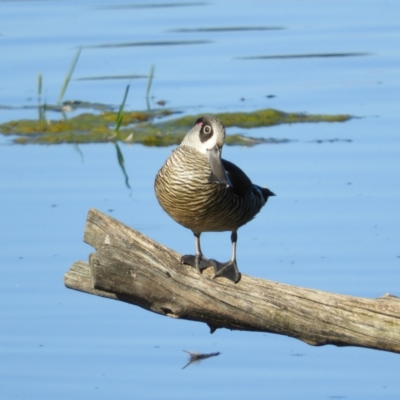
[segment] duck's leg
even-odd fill
[[[232,255],[231,260],[225,263],[220,263],[214,260],[212,260],[214,268],[214,272],[215,274],[214,278],[219,277],[224,277],[231,280],[236,284],[240,279],[240,274],[237,267],[236,258],[237,231],[232,231],[231,237],[232,247]]]
[[[201,233],[195,233],[194,231],[195,241],[195,247],[196,253],[193,257],[193,255],[186,255],[182,256],[181,261],[181,263],[189,265],[195,268],[200,272],[210,266],[214,266],[214,263],[203,256],[200,245],[200,237]]]

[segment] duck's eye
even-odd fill
[[[203,143],[209,140],[213,135],[213,130],[210,124],[205,124],[203,125],[202,126],[199,135],[200,141]]]
[[[210,134],[212,131],[212,129],[210,125],[205,125],[203,128],[203,132],[206,134]]]

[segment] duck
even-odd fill
[[[240,227],[251,221],[266,203],[268,198],[275,195],[272,191],[267,188],[253,184],[248,176],[237,166],[221,157],[226,135],[226,129],[222,122],[212,115],[204,115],[197,119],[180,144],[170,155],[156,175],[154,186],[156,196],[159,203],[164,210],[171,218],[184,227],[192,231],[195,239],[195,255],[182,255],[181,263],[191,266],[200,272],[209,267],[214,267],[214,278],[224,277],[236,283],[240,281],[241,275],[237,267],[236,252],[238,236],[237,232]],[[231,231],[232,258],[227,262],[219,262],[213,259],[207,259],[202,252],[200,242],[200,237],[203,232],[221,232]]]

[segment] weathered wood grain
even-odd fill
[[[400,353],[400,298],[387,294],[377,299],[360,298],[297,287],[251,277],[243,274],[239,283],[235,284],[224,278],[213,279],[211,268],[204,271],[202,275],[189,266],[180,264],[180,254],[157,243],[147,237],[93,208],[88,215],[84,240],[95,248],[96,252],[90,255],[89,263],[77,261],[66,274],[64,280],[66,286],[73,289],[134,304],[162,315],[207,323],[213,331],[219,328],[268,332],[290,336],[312,345],[358,346]]]

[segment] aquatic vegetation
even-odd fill
[[[129,143],[140,143],[147,146],[165,146],[178,144],[199,115],[189,115],[172,119],[162,120],[176,113],[176,111],[164,109],[142,111],[121,111],[118,119],[118,113],[111,111],[106,111],[99,114],[89,113],[84,113],[70,119],[50,120],[25,120],[11,121],[0,125],[0,133],[7,135],[15,135],[14,142],[24,144],[97,143],[121,141]],[[271,126],[281,124],[327,122],[344,122],[350,119],[350,115],[325,115],[297,113],[288,113],[272,109],[265,109],[247,113],[243,112],[219,113],[214,115],[222,121],[227,128],[231,127],[247,129]],[[240,145],[249,146],[261,143],[277,143],[288,140],[281,138],[268,139],[261,137],[256,138],[245,134],[237,133],[227,137],[226,141],[227,145]]]
[[[60,105],[71,78],[81,53],[82,48],[79,48],[76,53],[73,59],[65,77],[57,102],[57,105]]]
[[[151,107],[150,106],[150,92],[153,79],[154,75],[155,67],[156,66],[152,65],[149,73],[147,85],[146,90],[146,102],[148,111]]]
[[[52,144],[71,143],[75,144],[112,142],[116,144],[119,163],[124,172],[122,153],[118,147],[119,140],[126,143],[138,143],[148,146],[166,146],[179,144],[194,122],[201,115],[188,115],[171,119],[167,117],[181,112],[162,108],[152,109],[150,105],[150,94],[154,76],[155,66],[151,66],[147,79],[146,96],[147,111],[124,111],[125,104],[129,90],[129,85],[127,86],[122,103],[117,114],[113,106],[85,101],[62,101],[83,48],[80,47],[73,58],[64,80],[56,105],[42,103],[42,90],[43,82],[42,73],[38,73],[38,107],[39,115],[38,120],[30,120],[24,119],[0,124],[0,132],[4,135],[13,135],[13,142],[21,144]],[[348,115],[316,115],[293,112],[285,112],[273,109],[262,109],[251,112],[230,112],[214,114],[228,129],[232,127],[246,129],[265,127],[281,124],[288,124],[306,122],[344,122],[352,117]],[[283,143],[289,141],[284,138],[253,137],[246,133],[234,133],[227,136],[226,145],[233,145],[250,146],[262,143]],[[60,112],[63,118],[57,119],[50,119],[47,115],[47,111]],[[66,113],[78,109],[83,113],[68,119]],[[224,29],[232,30],[249,29],[262,29],[258,27],[229,27]],[[164,42],[161,44],[182,44],[187,42]],[[113,45],[108,44],[103,46],[110,46],[133,45],[124,43]],[[150,43],[135,42],[134,45],[145,45]],[[151,42],[150,45],[157,45],[161,43]],[[160,100],[159,105],[166,104]],[[87,108],[90,112],[81,111]]]

